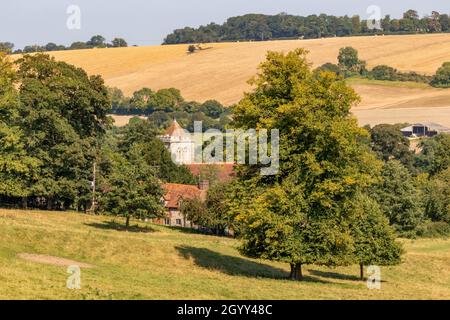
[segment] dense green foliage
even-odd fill
[[[367,75],[369,79],[381,80],[392,81],[408,81],[415,82],[430,83],[432,77],[425,75],[419,74],[415,72],[401,72],[391,67],[384,65],[380,65],[373,68]]]
[[[361,268],[361,281],[364,277],[363,266],[375,265],[379,266],[394,265],[401,262],[402,247],[395,241],[396,235],[394,231],[389,225],[389,223],[378,203],[365,194],[356,194],[354,198],[348,205],[347,209],[351,214],[351,230],[354,241],[354,252],[356,262],[360,264]]]
[[[156,170],[144,160],[138,148],[134,148],[124,155],[123,154],[111,152],[108,157],[109,163],[109,170],[103,185],[99,199],[99,210],[108,213],[126,218],[126,227],[129,227],[130,218],[134,217],[140,219],[161,217],[164,216],[164,209],[161,201],[163,194],[160,184],[156,177]]]
[[[333,72],[334,73],[341,76],[345,76],[345,72],[344,71],[339,65],[331,63],[326,63],[316,69],[316,72],[325,71]]]
[[[441,134],[432,138],[423,140],[420,144],[421,152],[418,156],[417,161],[417,165],[425,172],[431,175],[436,175],[446,170],[450,167],[450,134]]]
[[[398,231],[408,233],[406,232],[414,233],[414,230],[425,220],[424,211],[420,201],[421,197],[420,191],[417,187],[411,174],[401,163],[396,160],[391,160],[385,163],[382,172],[382,179],[379,185],[375,187],[374,193],[385,215],[389,218],[391,224],[395,226]]]
[[[344,79],[329,72],[312,72],[305,57],[305,51],[299,49],[285,55],[280,53],[269,52],[266,61],[260,67],[260,73],[251,81],[255,89],[244,98],[233,110],[234,127],[244,129],[261,127],[280,130],[280,169],[276,176],[260,176],[254,165],[242,166],[231,197],[231,210],[243,240],[242,252],[247,256],[286,262],[291,265],[291,278],[301,279],[301,264],[345,265],[355,261],[355,244],[352,234],[352,210],[344,210],[346,203],[353,200],[358,191],[366,190],[377,181],[380,164],[367,145],[361,142],[368,134],[364,129],[358,128],[355,120],[350,115],[350,108],[359,100],[354,91],[345,84]],[[387,222],[382,226],[388,228]]]
[[[19,104],[20,126],[24,132],[23,144],[27,154],[40,160],[41,164],[38,174],[34,179],[30,187],[31,196],[29,200],[35,206],[44,201],[48,209],[62,209],[74,206],[81,209],[86,206],[86,196],[89,192],[89,181],[91,177],[91,164],[95,158],[96,148],[96,140],[103,135],[105,129],[109,123],[107,112],[109,108],[109,100],[106,88],[103,84],[103,80],[97,76],[90,77],[82,70],[69,65],[63,62],[58,62],[46,55],[42,55],[26,56],[17,61],[18,67],[17,74],[20,82],[19,95]]]
[[[371,136],[371,143],[373,151],[375,151],[379,158],[385,161],[393,160],[394,159],[399,161],[411,171],[414,171],[413,167],[414,163],[414,155],[410,148],[410,143],[408,139],[404,137],[400,129],[406,125],[400,125],[381,124],[369,129]]]
[[[450,134],[440,134],[431,138],[425,138],[419,144],[417,153],[411,150],[409,140],[402,136],[400,129],[408,124],[398,124],[394,125],[382,124],[369,129],[371,136],[370,145],[380,159],[386,162],[383,171],[383,178],[377,186],[373,193],[381,205],[383,211],[401,235],[410,237],[421,236],[441,236],[450,234],[450,225],[448,219],[450,212],[449,200],[450,186],[448,182],[448,172],[450,165]]]
[[[229,186],[227,183],[219,182],[214,184],[208,189],[205,200],[197,198],[183,200],[181,211],[189,221],[206,229],[217,235],[225,235],[228,227],[230,227],[230,219],[228,213],[229,208],[228,207],[227,190]]]
[[[436,73],[431,82],[431,85],[435,87],[444,88],[450,88],[450,62],[447,62],[442,65],[442,67],[438,69]]]
[[[445,169],[437,175],[432,177],[427,184],[423,187],[424,194],[424,198],[425,214],[431,221],[436,222],[445,222],[450,224],[450,168]]]
[[[250,14],[229,18],[224,24],[220,25],[213,23],[197,28],[186,27],[176,30],[165,38],[164,44],[221,42],[222,41],[264,40],[294,38],[301,38],[310,39],[326,37],[338,37],[356,35],[387,34],[403,34],[445,32],[449,31],[449,15],[435,12],[430,16],[420,18],[417,12],[413,10],[408,10],[401,19],[393,19],[387,14],[381,21],[382,30],[369,30],[367,20],[363,20],[358,16],[343,16],[339,17],[325,14],[304,16],[297,16],[281,13],[276,15]]]
[[[162,181],[186,183],[196,183],[187,168],[175,165],[163,144],[157,137],[158,130],[148,122],[140,121],[123,128],[110,128],[111,120],[107,115],[112,102],[100,76],[88,76],[82,69],[55,60],[48,55],[38,54],[33,56],[27,55],[16,61],[17,69],[4,55],[0,56],[0,205],[42,208],[53,210],[93,210],[127,217],[127,226],[131,217],[143,218],[161,216],[163,207],[161,202],[162,192],[160,185]],[[94,169],[96,167],[94,184]]]
[[[192,132],[194,129],[194,121],[202,121],[204,130],[212,128],[223,130],[227,126],[230,121],[229,114],[231,112],[216,100],[210,100],[200,103],[193,101],[185,101],[179,90],[174,88],[162,89],[155,92],[149,88],[144,88],[134,92],[131,98],[125,96],[119,88],[109,88],[112,99],[112,107],[109,113],[121,115],[146,115],[151,123],[158,128],[164,128],[168,127],[174,118],[186,129]]]
[[[401,72],[387,65],[380,65],[376,66],[371,70],[367,70],[365,61],[359,59],[358,52],[355,48],[351,47],[340,48],[338,59],[338,65],[330,63],[326,63],[316,69],[318,71],[329,71],[346,78],[353,77],[360,77],[370,79],[388,81],[395,81],[427,83],[433,85],[432,80],[437,78],[442,79],[448,78],[448,74],[445,74],[444,67],[438,71],[439,76],[432,77],[414,72]]]
[[[367,72],[366,65],[366,61],[360,60],[358,55],[358,51],[352,47],[345,47],[340,49],[338,57],[338,66],[344,71],[345,77],[349,77],[359,75],[365,76]]]
[[[19,101],[18,93],[15,89],[16,76],[12,65],[7,59],[4,54],[0,53],[0,199],[5,197],[16,198],[27,197],[30,193],[30,183],[37,173],[40,162],[38,158],[27,154],[24,144],[24,132],[20,126],[20,118],[18,109]]]
[[[379,65],[375,67],[374,67],[371,72],[371,77],[376,80],[386,80],[393,81],[397,80],[397,70],[389,66],[385,65]]]
[[[80,41],[72,43],[71,45],[67,47],[63,45],[59,45],[52,42],[50,42],[45,45],[28,45],[21,49],[15,50],[14,53],[18,54],[23,53],[48,52],[54,51],[73,50],[85,49],[100,48],[106,48],[127,47],[128,43],[124,39],[120,38],[114,38],[111,43],[107,43],[105,38],[100,35],[95,35],[89,40],[85,42],[80,42]],[[7,42],[2,42],[0,45],[0,52],[3,51],[9,53],[13,52],[14,44]]]

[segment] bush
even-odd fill
[[[370,73],[369,74],[373,79],[380,80],[386,80],[393,81],[397,80],[397,70],[389,66],[385,65],[381,65],[374,67]]]
[[[365,76],[367,75],[366,62],[359,59],[358,55],[358,51],[352,47],[346,47],[340,49],[338,57],[339,67],[343,69],[345,73],[346,78],[355,76],[360,75]]]
[[[188,52],[190,53],[194,53],[197,49],[198,48],[194,45],[189,45],[188,48]]]
[[[422,75],[415,72],[411,72],[403,73],[399,72],[398,74],[397,72],[397,80],[400,81],[408,81],[422,83],[431,83],[429,82],[433,79],[432,78],[431,76]]]
[[[442,67],[438,69],[436,73],[431,82],[431,85],[434,87],[445,88],[449,88],[450,86],[450,62],[447,62],[442,65]]]
[[[428,76],[419,74],[415,72],[405,72],[407,73],[400,72],[393,68],[389,66],[385,65],[380,65],[373,68],[369,73],[369,77],[376,80],[395,81],[401,81],[405,82],[407,81],[423,83],[430,83],[432,77]]]

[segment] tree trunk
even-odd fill
[[[360,280],[363,281],[364,279],[364,268],[363,264],[360,264]]]
[[[28,207],[28,198],[26,197],[22,197],[22,209],[25,209],[25,211]]]
[[[52,198],[48,198],[47,201],[47,210],[52,210],[53,208],[53,200]]]
[[[290,279],[293,280],[297,280],[295,281],[301,280],[303,279],[302,268],[302,264],[290,264],[291,271],[290,275]]]
[[[129,227],[130,221],[130,216],[127,216],[126,219],[126,229],[130,228]]]

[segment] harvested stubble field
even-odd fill
[[[201,101],[216,99],[227,105],[235,103],[241,99],[244,92],[250,89],[246,81],[256,74],[259,62],[263,61],[268,50],[286,52],[302,46],[310,51],[309,58],[315,67],[327,62],[336,62],[339,49],[345,46],[352,46],[359,50],[360,57],[368,62],[368,68],[385,63],[402,71],[413,71],[431,75],[446,61],[450,61],[450,34],[429,34],[423,35],[356,37],[305,40],[291,40],[255,42],[218,43],[203,45],[209,49],[187,54],[187,45],[153,46],[110,49],[99,49],[57,52],[52,53],[56,58],[84,68],[91,74],[101,74],[108,85],[120,88],[128,95],[140,88],[147,87],[154,89],[173,87],[180,89],[185,99]],[[353,110],[362,125],[367,124],[406,122],[437,122],[450,127],[450,90],[433,89],[425,85],[410,83],[386,83],[360,80],[351,82],[363,101]]]

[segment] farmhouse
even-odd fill
[[[194,228],[195,226],[185,217],[181,211],[181,207],[183,200],[199,198],[201,200],[206,200],[206,195],[209,185],[209,181],[203,181],[197,186],[193,185],[177,184],[169,183],[162,185],[166,195],[163,196],[165,208],[167,209],[167,214],[165,218],[159,219],[155,219],[153,222],[158,224],[170,226],[175,226],[187,228]]]
[[[441,133],[450,133],[450,128],[448,128],[439,124],[435,123],[417,123],[410,126],[401,129],[401,131],[405,137],[431,137]]]
[[[186,166],[197,179],[199,182],[198,186],[193,185],[177,184],[169,183],[162,185],[165,192],[164,197],[164,204],[167,211],[166,217],[161,219],[154,219],[154,223],[170,226],[175,226],[187,228],[197,228],[182,214],[181,209],[183,200],[198,198],[204,202],[210,184],[216,181],[227,182],[234,178],[234,163],[196,163],[194,153],[195,143],[191,134],[180,126],[178,122],[174,120],[171,125],[160,138],[164,143],[166,147],[172,155],[172,159],[175,163]]]

